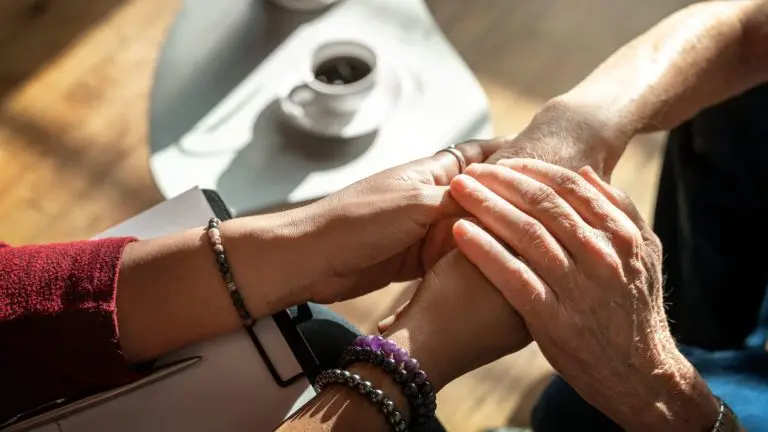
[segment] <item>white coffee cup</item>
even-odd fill
[[[325,43],[317,47],[301,72],[303,82],[291,89],[281,100],[281,105],[285,114],[297,125],[314,133],[335,136],[343,135],[339,130],[345,125],[358,113],[376,85],[378,76],[377,57],[374,51],[364,44],[354,41],[343,40]]]

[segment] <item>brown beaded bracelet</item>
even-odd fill
[[[255,321],[245,305],[243,298],[235,282],[233,273],[226,256],[218,227],[221,221],[215,217],[210,219],[206,229],[214,255],[225,285],[244,327],[252,327]]]

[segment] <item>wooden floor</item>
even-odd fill
[[[16,244],[71,240],[88,237],[162,200],[147,169],[147,133],[148,99],[155,64],[164,36],[180,5],[180,0],[51,0],[47,7],[34,0],[0,0],[0,239]],[[688,0],[475,0],[427,0],[439,23],[480,79],[489,96],[497,134],[519,131],[543,102],[576,83],[613,50],[673,10],[685,4]],[[551,371],[534,346],[455,381],[440,394],[440,415],[449,430],[472,431],[505,424],[526,425],[531,404]],[[635,140],[614,177],[614,183],[628,191],[646,215],[650,215],[654,200],[662,136],[648,136]],[[335,307],[364,330],[370,330],[408,295],[408,287],[398,286]]]

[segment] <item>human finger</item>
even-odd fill
[[[590,166],[585,166],[579,170],[579,174],[602,193],[620,210],[637,226],[646,244],[654,249],[656,255],[661,256],[662,246],[658,237],[653,231],[641,214],[631,199],[627,194],[604,181]]]
[[[576,256],[583,257],[594,248],[594,243],[584,241],[594,239],[596,233],[567,202],[550,187],[533,178],[503,166],[484,164],[475,164],[467,170],[466,175],[471,176],[492,192],[511,204],[541,224],[564,248],[573,260]],[[452,195],[457,198],[452,187]]]
[[[440,151],[430,156],[394,168],[416,182],[440,186],[448,185],[453,177],[461,173],[461,164],[457,158],[462,157],[465,167],[475,163],[483,162],[500,148],[504,142],[498,138],[488,140],[471,140],[453,146],[459,155],[444,151]]]
[[[410,303],[408,300],[407,302],[400,306],[395,312],[379,322],[377,326],[379,333],[382,334],[386,332],[391,326],[400,316]]]
[[[486,231],[469,221],[461,220],[456,223],[453,230],[459,250],[468,258],[502,294],[513,307],[527,320],[547,311],[555,306],[557,296],[537,275],[532,269],[510,251],[501,243]]]
[[[625,250],[631,250],[641,237],[638,227],[613,201],[590,182],[583,176],[571,170],[549,163],[532,159],[513,159],[499,162],[505,166],[530,177],[550,187],[572,207],[586,223],[609,238],[615,246]]]
[[[554,283],[559,282],[565,269],[572,267],[570,258],[567,252],[545,227],[535,218],[526,213],[492,191],[475,179],[466,175],[456,176],[452,183],[451,188],[452,195],[460,205],[475,217],[494,234],[507,244],[549,282]]]

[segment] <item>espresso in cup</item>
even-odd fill
[[[357,82],[367,77],[372,71],[372,66],[367,62],[360,58],[348,56],[341,56],[328,59],[323,61],[315,67],[314,74],[315,79],[325,84],[340,85],[345,85]]]
[[[329,42],[319,45],[313,52],[300,75],[304,77],[304,81],[293,87],[281,101],[282,109],[292,122],[309,131],[324,135],[336,135],[338,130],[348,124],[358,112],[371,94],[377,82],[377,58],[375,52],[369,47],[357,41],[342,40]]]

